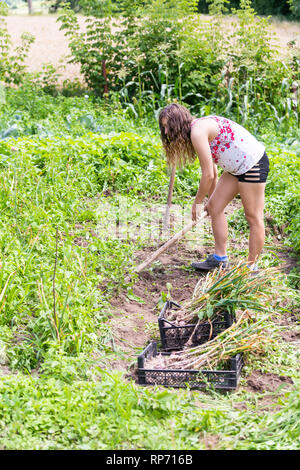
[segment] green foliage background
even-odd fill
[[[271,0],[266,3],[264,0],[251,0],[251,6],[261,15],[281,15],[283,16],[299,18],[299,4],[298,0]],[[95,1],[91,2],[88,0],[74,0],[69,2],[72,10],[86,12],[96,8],[96,7],[100,2]],[[205,14],[209,13],[209,8],[212,2],[211,0],[197,0],[197,11]],[[56,11],[64,2],[61,0],[46,0],[49,5],[49,11]],[[225,2],[229,12],[232,8],[238,8],[239,4],[239,0],[229,0]],[[116,7],[117,10],[122,1],[118,0],[111,1]]]
[[[0,368],[8,373],[0,379],[0,442],[3,449],[204,449],[206,436],[217,436],[217,449],[299,449],[299,377],[296,368],[298,353],[294,345],[280,340],[263,358],[249,357],[243,373],[250,374],[254,370],[289,378],[292,385],[287,389],[279,389],[273,410],[258,402],[266,395],[239,389],[231,395],[222,395],[215,390],[201,396],[201,407],[198,392],[165,390],[155,387],[141,388],[118,372],[111,371],[110,361],[125,357],[113,348],[113,332],[107,323],[112,314],[110,300],[122,290],[130,298],[133,286],[124,277],[133,270],[135,251],[145,247],[145,240],[116,238],[108,230],[105,237],[94,236],[102,216],[99,206],[108,204],[112,213],[121,195],[131,200],[136,215],[136,208],[166,201],[169,177],[162,153],[157,118],[158,109],[174,100],[184,103],[196,114],[224,113],[242,123],[265,143],[270,159],[270,173],[266,193],[266,209],[272,216],[273,231],[266,242],[271,243],[279,228],[282,235],[280,248],[300,252],[299,170],[300,166],[298,104],[291,85],[300,78],[297,52],[293,47],[286,62],[279,60],[270,44],[268,22],[257,16],[247,1],[241,2],[230,44],[217,27],[227,2],[215,1],[210,5],[215,13],[200,25],[197,16],[185,14],[187,8],[195,7],[194,2],[152,2],[140,11],[139,22],[133,21],[143,2],[123,0],[115,11],[116,2],[105,3],[105,15],[98,9],[97,17],[90,18],[87,36],[78,32],[76,15],[68,9],[61,12],[61,24],[69,35],[73,59],[80,62],[88,87],[69,82],[59,88],[55,71],[48,69],[36,75],[28,74],[23,63],[32,38],[26,37],[21,54],[14,50],[2,16],[0,51],[0,194]],[[274,289],[266,298],[266,306],[291,319],[293,330],[297,328],[299,299],[297,270],[288,276],[278,275]],[[190,202],[198,187],[199,169],[195,163],[177,173],[173,201],[180,205]],[[230,229],[236,239],[247,229],[240,212],[236,211],[230,219]],[[123,32],[112,33],[110,23],[122,11]],[[102,60],[106,63],[109,80],[109,94],[103,94]],[[261,262],[266,266],[278,266],[278,258],[269,250]],[[276,327],[270,322],[268,334],[276,334]],[[113,39],[123,44],[117,51]]]

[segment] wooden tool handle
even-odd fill
[[[176,170],[176,166],[174,165],[171,172],[169,186],[167,203],[165,212],[163,220],[163,230],[166,231],[169,225],[169,219],[170,209],[172,201],[173,190],[175,178]]]
[[[157,250],[147,259],[142,263],[136,267],[134,271],[137,273],[141,272],[144,269],[154,261],[164,252],[173,245],[181,238],[194,226],[204,219],[204,218],[207,214],[205,211],[196,221],[192,221],[187,225],[180,231],[178,232],[164,244]]]

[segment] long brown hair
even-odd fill
[[[182,166],[194,160],[196,155],[190,137],[191,127],[191,123],[194,119],[190,112],[183,106],[176,103],[172,103],[161,110],[159,114],[159,124],[162,142],[166,155],[167,164],[170,166]],[[166,119],[168,129],[168,133],[166,134],[162,123],[162,119]]]

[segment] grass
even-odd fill
[[[135,266],[135,252],[152,244],[144,237],[116,237],[109,228],[102,233],[105,212],[117,215],[120,199],[129,201],[129,223],[139,225],[144,210],[166,201],[168,175],[162,159],[157,129],[150,121],[134,122],[117,109],[112,112],[85,99],[48,98],[42,94],[30,95],[24,103],[32,102],[32,106],[23,105],[18,92],[11,92],[13,97],[1,111],[2,129],[8,129],[15,102],[23,118],[18,120],[19,135],[0,140],[1,191],[0,206],[1,271],[0,278],[0,355],[2,375],[0,382],[0,446],[4,449],[157,449],[207,449],[209,437],[213,437],[216,449],[297,449],[299,445],[299,376],[296,367],[298,350],[296,341],[287,342],[282,338],[261,357],[248,356],[240,388],[230,395],[211,391],[207,393],[139,386],[125,374],[110,367],[111,361],[125,352],[111,344],[114,334],[108,322],[112,315],[111,299],[128,288],[124,276]],[[298,217],[289,189],[289,179],[298,177],[292,163],[298,154],[297,145],[291,149],[289,137],[270,135],[266,141],[273,159],[267,203],[275,211],[268,243],[273,244],[276,226]],[[288,276],[279,272],[266,296],[265,306],[278,312],[267,325],[272,332],[297,332],[299,296]],[[173,201],[180,205],[196,192],[199,173],[193,166],[178,174]],[[230,233],[237,243],[230,246],[230,257],[236,261],[246,249],[247,229],[238,210],[230,218]],[[284,387],[255,391],[246,386],[248,378],[255,371],[282,378]],[[265,267],[279,265],[272,248],[266,249],[261,263]],[[286,227],[286,243],[298,238],[295,222]],[[34,130],[43,125],[43,132],[28,130],[29,121]],[[290,187],[292,192],[297,190],[296,180]],[[211,233],[206,233],[207,242],[212,242]],[[47,104],[48,116],[41,114]],[[79,119],[92,113],[92,119]]]

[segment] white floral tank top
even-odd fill
[[[213,115],[196,119],[192,122],[191,127],[196,121],[209,118],[216,121],[220,131],[214,140],[210,142],[210,148],[214,162],[220,166],[226,171],[235,175],[240,175],[246,172],[250,169],[260,160],[264,153],[265,149],[264,145],[257,140],[253,135],[240,125],[226,118]]]

